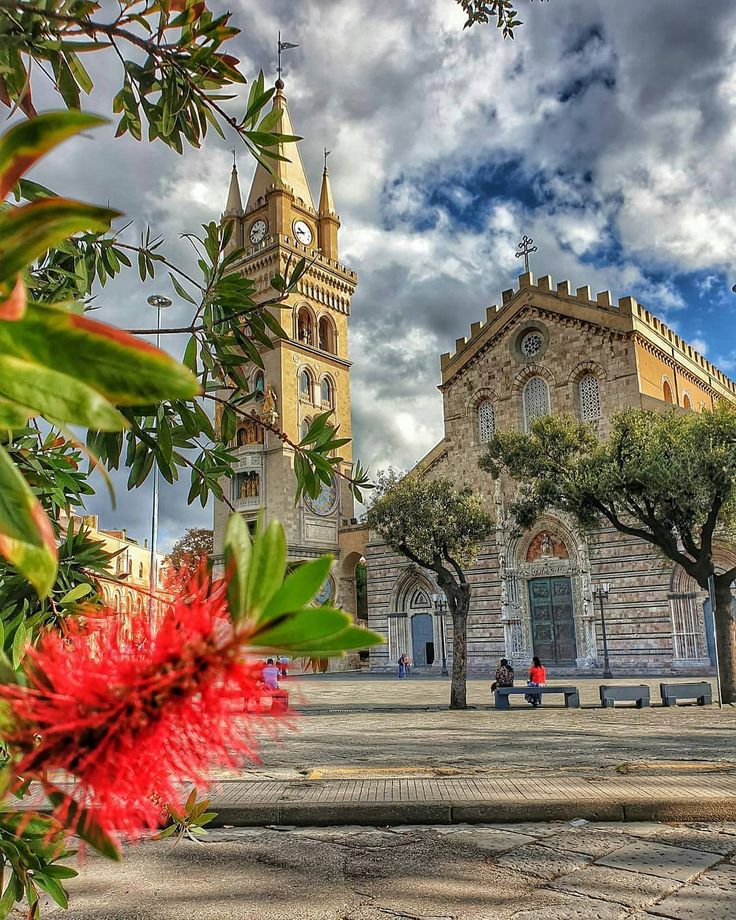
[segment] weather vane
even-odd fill
[[[516,258],[520,258],[523,257],[525,261],[525,273],[529,274],[529,254],[537,251],[537,247],[532,245],[534,240],[525,235],[517,245],[517,250],[515,254]]]
[[[278,79],[281,79],[282,72],[283,70],[281,60],[282,62],[282,53],[287,50],[299,47],[299,44],[289,42],[281,40],[281,32],[279,31],[278,35],[277,50],[278,56],[277,73]]]
[[[327,160],[332,151],[325,148],[324,148],[323,152],[324,156],[324,167],[325,173],[327,170]]]
[[[236,169],[236,149],[231,147],[231,151],[233,159],[233,169]]]

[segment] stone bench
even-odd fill
[[[259,712],[263,714],[274,714],[286,712],[289,706],[289,700],[288,691],[279,689],[266,692],[260,699],[253,699],[248,701],[245,708],[246,712]]]
[[[712,689],[709,682],[697,682],[693,683],[660,683],[660,691],[663,706],[667,707],[677,705],[678,700],[696,701],[699,706],[712,704]]]
[[[603,708],[614,708],[615,702],[634,702],[637,708],[650,707],[650,693],[648,685],[600,685],[599,688],[601,704]]]
[[[509,696],[513,694],[520,695],[533,694],[537,695],[550,694],[564,694],[564,702],[565,708],[580,708],[580,701],[578,688],[573,686],[547,686],[543,687],[504,687],[498,688],[494,691],[495,699],[495,708],[499,710],[510,710]]]

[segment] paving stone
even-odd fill
[[[512,915],[513,920],[620,920],[625,917],[628,912],[626,908],[618,904],[583,897],[581,898],[573,898],[563,904],[528,910],[526,909]]]
[[[650,875],[593,865],[560,878],[550,884],[551,888],[617,903],[628,907],[639,908],[644,907],[669,894],[679,887],[679,882]]]
[[[656,843],[647,840],[634,843],[624,847],[596,861],[599,865],[618,869],[622,869],[686,882],[721,860],[720,855]]]
[[[711,886],[696,886],[687,886],[655,905],[648,908],[649,912],[656,917],[665,917],[669,920],[732,920],[736,914],[736,896],[730,892],[726,893],[721,889]]]
[[[684,825],[674,827],[668,826],[662,827],[657,835],[657,841],[664,844],[696,850],[715,853],[725,856],[736,853],[736,836],[727,834],[721,834],[712,829],[704,830],[702,824],[700,827]]]
[[[534,842],[537,838],[508,830],[499,830],[487,828],[477,829],[469,828],[448,833],[443,830],[443,838],[449,842],[471,847],[493,853],[501,853]]]
[[[572,853],[564,853],[542,846],[538,842],[519,847],[508,853],[496,859],[497,865],[548,880],[564,875],[582,867],[589,861],[584,855]]]
[[[694,881],[696,885],[714,886],[736,895],[736,865],[722,864],[709,870]]]
[[[635,842],[634,838],[626,836],[622,833],[584,828],[570,828],[558,834],[551,835],[540,840],[540,844],[546,847],[583,854],[592,857],[603,857],[622,847]]]
[[[481,826],[493,829],[506,830],[512,827],[515,832],[526,834],[536,838],[549,836],[559,832],[569,827],[568,822],[560,821],[552,821],[548,822],[514,822],[513,825],[489,823]]]

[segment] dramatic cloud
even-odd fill
[[[724,356],[724,368],[735,365],[736,343],[728,320],[734,304],[726,269],[736,247],[733,153],[736,139],[736,4],[723,4],[705,14],[689,0],[649,0],[644,4],[589,0],[556,0],[549,4],[519,4],[525,23],[514,42],[504,42],[492,27],[462,30],[463,15],[453,0],[323,0],[238,2],[233,9],[243,32],[235,44],[245,72],[273,71],[276,31],[301,45],[285,59],[287,96],[307,169],[316,186],[324,145],[334,150],[330,162],[337,207],[342,217],[341,257],[360,274],[351,327],[355,453],[372,466],[411,466],[442,435],[439,359],[514,279],[521,267],[513,252],[523,232],[535,239],[534,270],[620,296],[631,293],[717,359],[716,350]],[[91,200],[108,200],[128,213],[138,230],[148,223],[168,237],[178,259],[191,258],[178,235],[218,216],[225,202],[231,145],[212,136],[204,148],[178,157],[162,148],[112,140],[110,131],[90,158],[88,141],[77,141],[53,180]],[[104,316],[124,326],[152,323],[144,298],[166,280],[142,290],[132,277],[100,295]],[[184,487],[162,491],[162,530],[165,541],[210,519],[210,510],[186,508]],[[104,516],[143,535],[149,511],[145,490]],[[247,188],[252,166],[240,156],[241,184]],[[97,80],[107,86],[113,75],[100,73]],[[102,494],[93,507],[107,509]],[[171,324],[184,316],[171,310]]]

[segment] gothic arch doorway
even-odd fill
[[[409,571],[398,583],[395,590],[395,613],[389,615],[389,659],[392,664],[396,662],[401,654],[408,654],[416,668],[432,666],[436,659],[436,651],[439,647],[431,597],[433,590],[432,584],[420,573]]]

